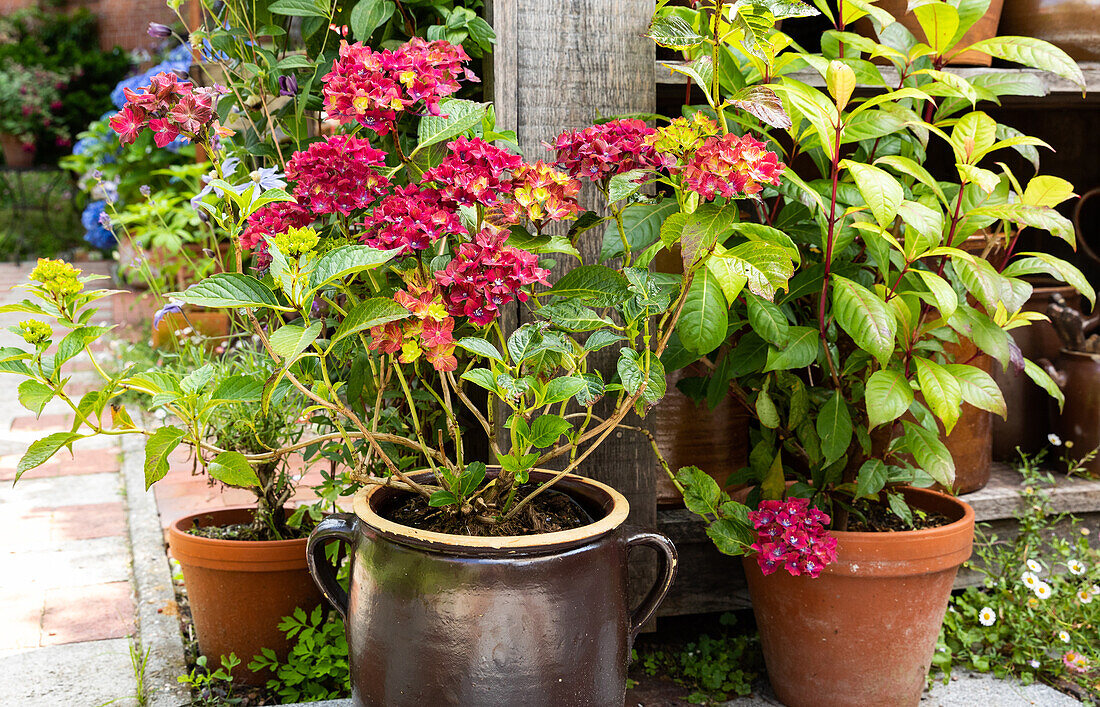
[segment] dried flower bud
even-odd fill
[[[155,22],[149,22],[147,32],[150,37],[159,38],[166,38],[172,36],[172,31],[169,26]]]

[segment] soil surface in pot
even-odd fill
[[[224,526],[202,526],[196,525],[186,531],[190,535],[211,539],[242,541],[267,541],[300,539],[307,538],[313,527],[287,528],[285,533],[281,537],[277,537],[267,528],[257,528],[250,524],[233,524]]]
[[[397,523],[422,530],[465,536],[518,536],[548,533],[582,527],[595,521],[589,513],[569,495],[555,490],[546,490],[526,505],[513,519],[499,523],[492,522],[488,517],[480,518],[475,514],[466,515],[455,511],[454,507],[431,507],[421,495],[410,495],[401,500],[392,508],[380,510],[380,515]],[[534,483],[516,487],[515,499],[522,499],[538,487]]]
[[[954,521],[946,515],[933,511],[925,511],[913,510],[913,522],[910,524],[892,512],[886,504],[864,500],[854,506],[849,517],[847,532],[895,532],[928,529],[948,525]]]

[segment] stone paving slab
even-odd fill
[[[132,698],[136,691],[136,682],[129,652],[129,639],[111,639],[49,647],[0,656],[0,705],[15,707],[97,707],[111,703],[111,707],[137,707],[137,701]]]

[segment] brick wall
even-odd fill
[[[151,20],[171,25],[176,19],[174,12],[169,9],[163,0],[75,0],[67,4],[69,8],[86,7],[99,17],[100,44],[105,50],[117,45],[127,50],[152,46],[154,40],[147,35],[147,26]],[[6,14],[15,10],[34,5],[36,0],[0,0],[0,14]]]

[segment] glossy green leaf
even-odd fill
[[[254,470],[242,453],[234,451],[226,451],[217,455],[207,466],[207,471],[211,477],[227,485],[244,488],[259,486],[260,482]]]
[[[332,338],[330,346],[348,337],[377,326],[408,317],[410,312],[401,305],[386,297],[375,297],[360,302],[351,310],[343,320]]]
[[[167,426],[157,429],[146,441],[145,450],[144,471],[146,490],[154,483],[165,476],[169,467],[167,457],[179,444],[185,434],[184,430],[171,426]]]
[[[376,268],[390,261],[400,253],[401,249],[381,250],[363,245],[347,245],[335,248],[318,258],[310,277],[310,287],[315,290],[334,281],[362,271]]]
[[[993,377],[976,366],[964,364],[948,364],[943,367],[958,381],[963,400],[975,407],[999,415],[1003,418],[1007,418],[1007,410],[1005,401],[999,387]]]
[[[708,269],[703,269],[695,276],[690,285],[676,329],[685,348],[696,353],[705,354],[714,350],[725,341],[728,324],[728,314],[729,306],[716,279]]]
[[[912,455],[918,467],[943,486],[950,488],[954,482],[955,474],[955,465],[952,456],[937,434],[917,424],[907,421],[903,421],[905,432],[905,446]]]
[[[819,331],[814,328],[798,326],[790,326],[786,345],[782,349],[768,348],[765,372],[803,368],[807,367],[816,360],[819,348]]]
[[[189,287],[182,295],[182,299],[189,304],[213,308],[262,307],[281,309],[288,309],[279,305],[271,290],[259,280],[252,276],[238,273],[218,273]]]
[[[42,411],[45,406],[54,396],[54,391],[49,387],[35,380],[26,380],[18,385],[18,399],[21,405],[35,414],[36,418],[40,416]]]
[[[380,26],[389,20],[396,8],[395,3],[389,0],[359,0],[352,9],[349,18],[349,25],[354,37],[360,41],[366,43],[373,32]]]
[[[950,434],[959,417],[963,400],[959,383],[949,371],[936,362],[920,357],[914,357],[920,390],[935,415],[943,422],[946,433]]]
[[[629,298],[628,283],[624,275],[610,268],[600,265],[583,265],[570,270],[548,291],[549,294],[569,298],[575,298],[597,307],[615,306]]]
[[[1084,91],[1086,86],[1083,74],[1079,66],[1064,51],[1045,41],[1028,37],[1010,36],[1002,36],[982,40],[971,45],[965,49],[981,52],[996,58],[1021,64],[1029,67],[1052,72],[1072,82]]]
[[[1065,401],[1065,396],[1060,388],[1044,369],[1033,362],[1025,359],[1025,373],[1035,384],[1039,386],[1058,402],[1059,412],[1063,409]]]
[[[897,323],[892,310],[874,293],[855,282],[839,276],[834,276],[832,297],[833,313],[837,322],[844,331],[849,334],[858,346],[872,354],[879,362],[880,366],[885,366],[894,351]]]
[[[871,375],[866,383],[865,398],[869,428],[873,429],[880,425],[897,419],[907,411],[914,400],[914,394],[908,382],[901,372],[891,369],[880,369]]]
[[[317,320],[308,327],[291,324],[285,325],[270,335],[270,344],[273,351],[284,359],[284,365],[295,359],[316,340],[320,333],[323,323]]]
[[[879,225],[885,228],[892,223],[904,198],[904,189],[896,179],[884,170],[865,164],[844,160],[841,165],[846,167],[855,180],[856,185]]]
[[[833,392],[831,396],[820,409],[818,415],[815,427],[821,442],[821,450],[824,457],[824,465],[828,465],[840,459],[848,450],[854,431],[853,425],[847,404],[839,393]]]

